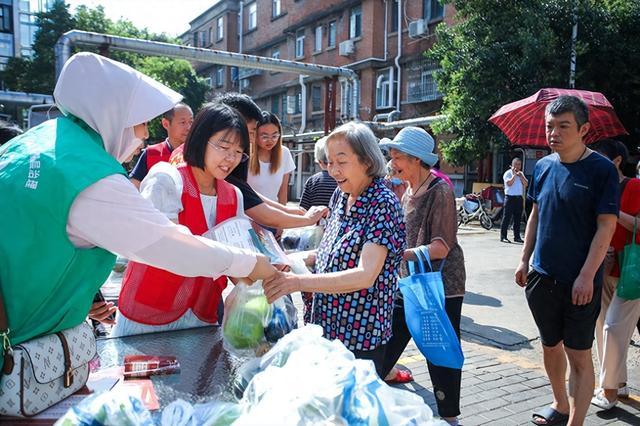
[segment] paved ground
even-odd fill
[[[486,424],[498,425],[529,424],[532,411],[547,406],[551,401],[551,392],[541,361],[541,350],[537,332],[524,298],[523,290],[516,286],[513,279],[513,272],[518,262],[521,245],[499,243],[499,235],[495,230],[487,231],[471,226],[459,230],[460,242],[464,250],[467,272],[467,293],[463,307],[462,328],[463,350],[466,358],[463,370],[461,400],[461,423],[467,426]],[[621,399],[618,407],[605,413],[591,406],[585,425],[640,425],[640,344],[631,346],[629,353],[629,382],[632,396],[628,399]],[[412,371],[415,379],[413,383],[397,387],[416,391],[436,411],[435,399],[425,360],[412,341],[399,362]],[[103,289],[108,299],[116,297],[119,286],[119,274],[115,274]],[[633,338],[635,342],[640,342],[637,331]],[[295,297],[297,304],[301,309],[299,297]]]
[[[522,290],[514,284],[513,273],[519,257],[521,245],[500,243],[498,233],[470,227],[460,230],[460,242],[464,249],[467,268],[467,294],[463,308],[462,330],[463,348],[466,360],[463,370],[461,398],[461,423],[467,426],[486,424],[505,425],[530,423],[532,410],[547,406],[552,400],[550,387],[541,362],[541,350],[536,328],[526,304]],[[614,424],[640,425],[640,369],[637,364],[640,357],[640,346],[631,346],[629,354],[629,364],[631,399],[621,399],[618,407],[605,413],[591,406],[585,424],[592,425]],[[412,342],[399,362],[412,371],[416,381],[399,387],[414,390],[436,411],[435,399],[425,360]],[[637,331],[633,339],[640,342]]]

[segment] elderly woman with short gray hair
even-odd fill
[[[284,295],[299,291],[314,292],[311,322],[322,326],[325,338],[341,340],[358,358],[373,360],[379,376],[382,372],[386,345],[391,337],[393,302],[397,289],[397,274],[405,246],[403,215],[396,197],[382,182],[385,171],[385,160],[370,129],[362,123],[351,122],[341,126],[329,135],[326,144],[329,172],[339,185],[329,204],[330,212],[324,236],[318,250],[307,258],[309,264],[315,262],[317,275],[295,275],[282,273],[263,283],[266,295],[270,302]]]

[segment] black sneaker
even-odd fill
[[[524,241],[522,239],[518,238],[519,239],[514,239],[514,242],[519,243],[524,243]]]
[[[507,243],[511,243],[511,242],[508,238],[504,237],[506,238],[500,238],[500,242]]]

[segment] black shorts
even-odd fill
[[[573,283],[565,283],[559,282],[532,269],[527,278],[526,295],[528,304],[538,328],[543,345],[551,347],[563,341],[565,347],[576,350],[586,350],[591,349],[593,341],[596,321],[600,311],[602,283],[595,283],[592,300],[587,305],[577,306],[572,303],[572,289]]]

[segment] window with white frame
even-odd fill
[[[256,29],[257,25],[257,3],[255,2],[249,5],[247,9],[248,9],[248,30]]]
[[[206,32],[204,31],[200,31],[198,32],[199,36],[199,47],[205,47],[206,45]]]
[[[224,68],[221,66],[220,66],[216,68],[216,79],[215,77],[217,87],[222,87],[224,84]]]
[[[393,107],[395,103],[397,84],[393,66],[385,69],[378,71],[376,78],[376,108],[379,109],[389,108]]]
[[[329,22],[328,27],[328,47],[331,48],[336,46],[337,25],[337,21],[333,21]]]
[[[352,8],[350,14],[349,35],[350,39],[356,38],[361,36],[362,32],[362,6],[357,6]]]
[[[216,40],[219,41],[223,39],[224,35],[224,18],[225,17],[221,16],[217,18],[216,23]]]
[[[442,19],[444,16],[444,5],[438,0],[423,0],[423,14],[424,19],[428,22],[435,20]]]
[[[322,49],[322,26],[320,25],[315,28],[314,35],[315,35],[314,40],[314,52],[320,52]]]
[[[209,28],[207,31],[208,34],[207,39],[208,43],[211,44],[214,42],[214,33],[212,28]]]
[[[340,109],[340,113],[341,117],[345,118],[351,116],[352,105],[353,101],[353,89],[352,85],[345,80],[341,78],[340,83],[341,91],[340,89],[341,98]]]
[[[277,17],[281,15],[281,0],[272,0],[272,17]]]
[[[296,31],[295,48],[295,57],[298,58],[304,57],[304,47],[305,31],[304,29],[300,29]]]

